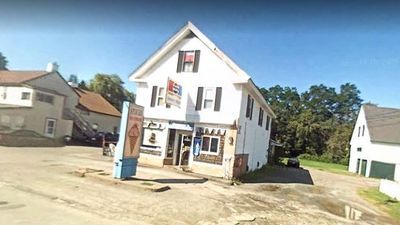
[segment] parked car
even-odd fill
[[[299,159],[295,157],[292,157],[288,159],[287,163],[287,167],[291,167],[298,168],[300,167],[300,163]]]
[[[106,142],[110,142],[117,143],[119,138],[119,134],[114,134],[110,132],[98,132],[93,136],[88,138],[87,141],[90,145],[102,147],[103,143],[103,137]]]

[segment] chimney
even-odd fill
[[[59,65],[58,66],[57,62],[51,62],[53,63],[48,63],[47,66],[46,71],[49,72],[54,72],[58,71]]]

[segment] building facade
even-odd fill
[[[166,165],[182,166],[194,172],[229,178],[258,168],[267,163],[267,150],[269,146],[271,121],[275,116],[258,89],[247,74],[242,70],[220,50],[202,33],[190,22],[168,40],[168,41],[131,75],[130,80],[136,83],[137,91],[136,103],[144,107],[144,132],[139,162],[161,166]]]
[[[75,115],[80,118],[75,119],[74,127],[73,136],[93,136],[96,132],[111,133],[115,134],[119,132],[120,121],[121,117],[121,113],[103,97],[100,94],[86,90],[80,88],[74,87],[74,89],[79,96],[79,103],[75,110]],[[85,124],[84,126],[81,124]]]
[[[2,131],[8,132],[16,130],[30,130],[50,138],[61,138],[67,135],[71,135],[73,123],[72,118],[68,117],[66,112],[73,110],[78,103],[78,95],[69,86],[57,71],[56,65],[51,64],[47,71],[10,71],[6,70],[0,71],[0,127]]]
[[[400,181],[400,109],[387,108],[370,105],[363,105],[360,111],[352,134],[349,166],[349,171],[355,173],[365,176],[370,177],[382,178],[391,180]]]

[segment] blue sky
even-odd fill
[[[120,0],[108,1],[36,1],[0,0],[0,51],[9,59],[9,68],[25,70],[36,69],[45,69],[47,62],[56,61],[60,64],[60,71],[66,78],[71,74],[77,74],[79,79],[88,80],[98,73],[107,73],[118,74],[126,83],[127,88],[134,92],[134,84],[128,81],[129,74],[189,20],[193,23],[241,67],[250,74],[257,85],[261,87],[270,87],[276,85],[296,87],[301,92],[314,84],[323,84],[337,88],[342,84],[348,82],[356,84],[361,91],[361,97],[366,101],[377,103],[381,106],[400,108],[400,13],[400,5],[393,1],[195,1],[124,1]]]

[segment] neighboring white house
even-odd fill
[[[93,131],[115,133],[119,133],[119,129],[121,114],[118,110],[105,99],[100,94],[75,87],[75,91],[79,94],[79,103],[76,109],[81,118],[81,121],[85,121],[88,125]],[[78,125],[75,123],[75,127],[79,129]]]
[[[387,108],[370,105],[367,104],[362,106],[360,110],[350,143],[351,147],[349,166],[349,171],[369,177],[384,178],[392,180],[400,181],[400,109]]]
[[[67,135],[71,135],[73,123],[72,118],[68,116],[68,112],[74,109],[78,103],[78,96],[74,90],[69,86],[57,71],[57,64],[49,64],[46,71],[18,71],[0,70],[0,126],[1,130],[31,130],[48,137],[53,138],[59,138]]]
[[[137,90],[136,104],[144,106],[144,132],[139,162],[161,166],[166,165],[177,165],[184,166],[194,172],[223,177],[239,176],[247,171],[255,170],[267,163],[267,151],[269,147],[271,121],[275,116],[249,75],[240,68],[200,31],[193,24],[189,22],[172,37],[131,75],[130,80],[136,83]]]

